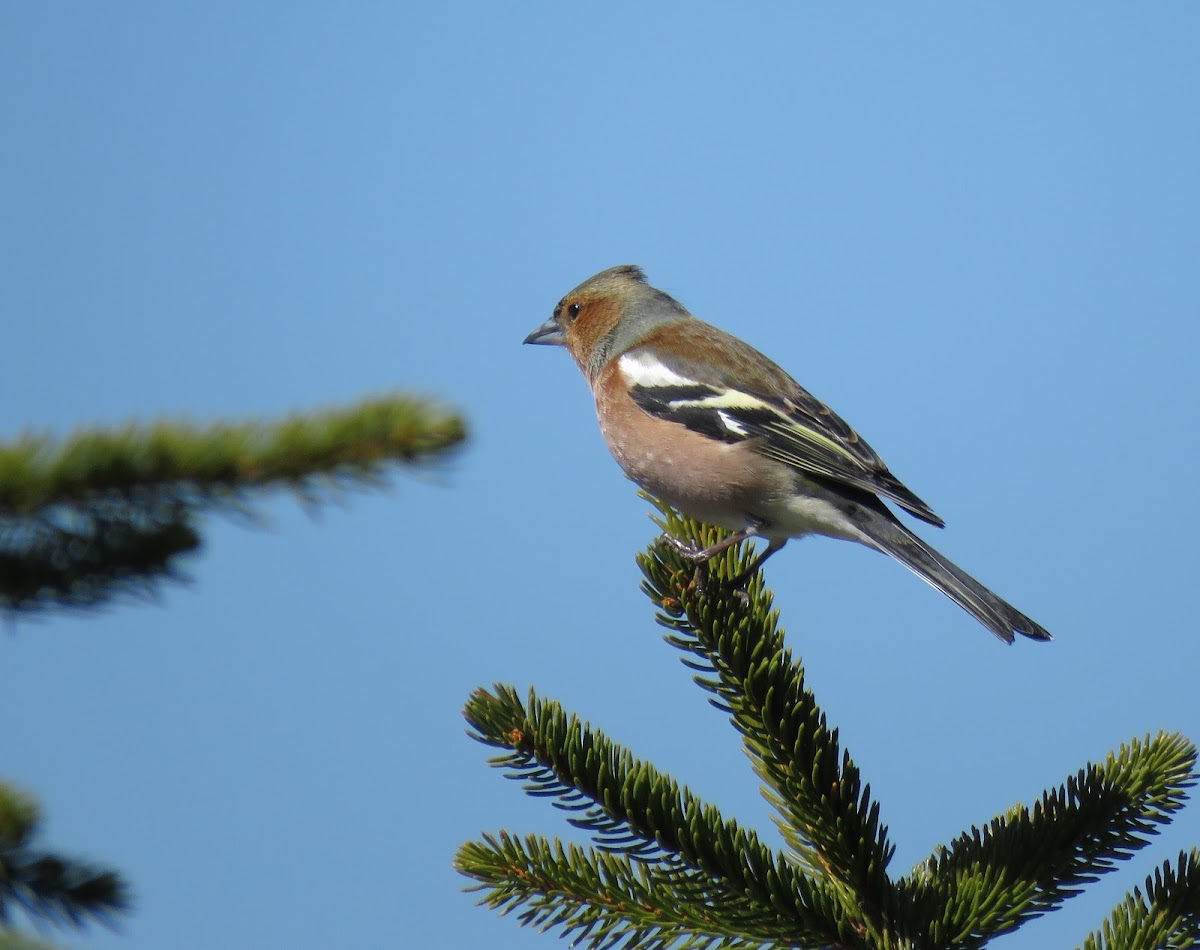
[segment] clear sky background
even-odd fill
[[[937,546],[1056,634],[1056,643],[1002,646],[961,610],[884,557],[820,538],[793,544],[767,567],[793,647],[806,658],[811,686],[881,801],[902,872],[964,829],[1041,793],[1129,738],[1166,728],[1200,739],[1196,693],[1197,319],[1200,314],[1200,7],[1193,3],[811,5],[142,3],[6,3],[0,11],[0,435],[166,416],[200,421],[332,406],[396,388],[439,396],[467,413],[473,438],[452,466],[311,517],[284,496],[269,504],[269,531],[216,520],[188,585],[153,604],[17,624],[0,641],[1,775],[37,794],[47,813],[47,844],[116,865],[133,882],[138,908],[119,934],[92,933],[63,942],[97,948],[551,947],[559,944],[477,907],[450,865],[456,846],[483,831],[566,833],[563,816],[484,765],[488,751],[466,738],[459,708],[473,687],[498,681],[538,687],[745,823],[778,840],[736,737],[659,636],[633,557],[655,535],[644,504],[603,449],[584,384],[564,352],[519,345],[567,289],[604,267],[631,261],[701,316],[758,345],[846,418],[949,523]],[[1200,802],[1147,849],[1062,910],[1005,940],[1006,947],[1072,946],[1159,863],[1200,840]]]

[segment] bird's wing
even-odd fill
[[[670,351],[648,346],[635,348],[620,357],[622,371],[628,381],[634,401],[646,413],[677,423],[709,437],[728,442],[755,440],[758,452],[798,470],[885,496],[918,518],[939,527],[945,524],[930,507],[893,476],[877,453],[835,413],[792,380],[783,370],[743,342],[702,324],[710,339],[713,332],[721,333],[726,369],[717,369],[704,361],[674,354],[679,346]]]

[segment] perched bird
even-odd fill
[[[635,483],[682,513],[735,533],[705,550],[667,539],[699,563],[740,541],[761,536],[769,543],[744,578],[793,538],[812,533],[855,541],[895,558],[971,614],[1005,642],[1012,643],[1015,632],[1036,640],[1052,640],[1049,633],[923,542],[899,521],[883,501],[888,500],[922,521],[941,528],[945,522],[890,472],[880,457],[840,417],[806,391],[775,363],[742,341],[694,317],[672,297],[648,284],[640,267],[625,264],[605,270],[579,285],[560,300],[549,319],[525,338],[525,344],[564,345],[584,373],[594,395],[600,427],[611,454]]]

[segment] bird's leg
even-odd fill
[[[743,588],[754,573],[758,571],[768,558],[786,545],[788,538],[778,539],[772,538],[763,552],[743,571],[730,581],[730,586],[736,588]]]
[[[707,578],[707,563],[711,558],[739,542],[758,536],[761,525],[756,524],[732,534],[707,548],[702,548],[665,533],[658,539],[671,547],[682,556],[695,561],[697,565],[694,580],[697,590],[703,591]],[[765,562],[768,558],[786,545],[788,538],[770,539],[767,547],[748,567],[729,581],[729,586],[735,590],[744,588],[751,577]]]
[[[682,556],[697,563],[692,581],[697,592],[703,593],[707,580],[707,562],[714,556],[754,534],[755,528],[751,527],[735,533],[706,548],[701,548],[664,532],[659,539]]]
[[[666,544],[675,550],[680,555],[698,563],[703,563],[732,546],[755,535],[757,528],[753,526],[735,533],[706,548],[702,548],[664,532],[660,537],[659,541]]]

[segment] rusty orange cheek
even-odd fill
[[[586,302],[574,322],[568,323],[564,332],[570,351],[581,365],[586,365],[591,355],[602,340],[609,335],[620,319],[620,305],[616,300],[606,300]]]

